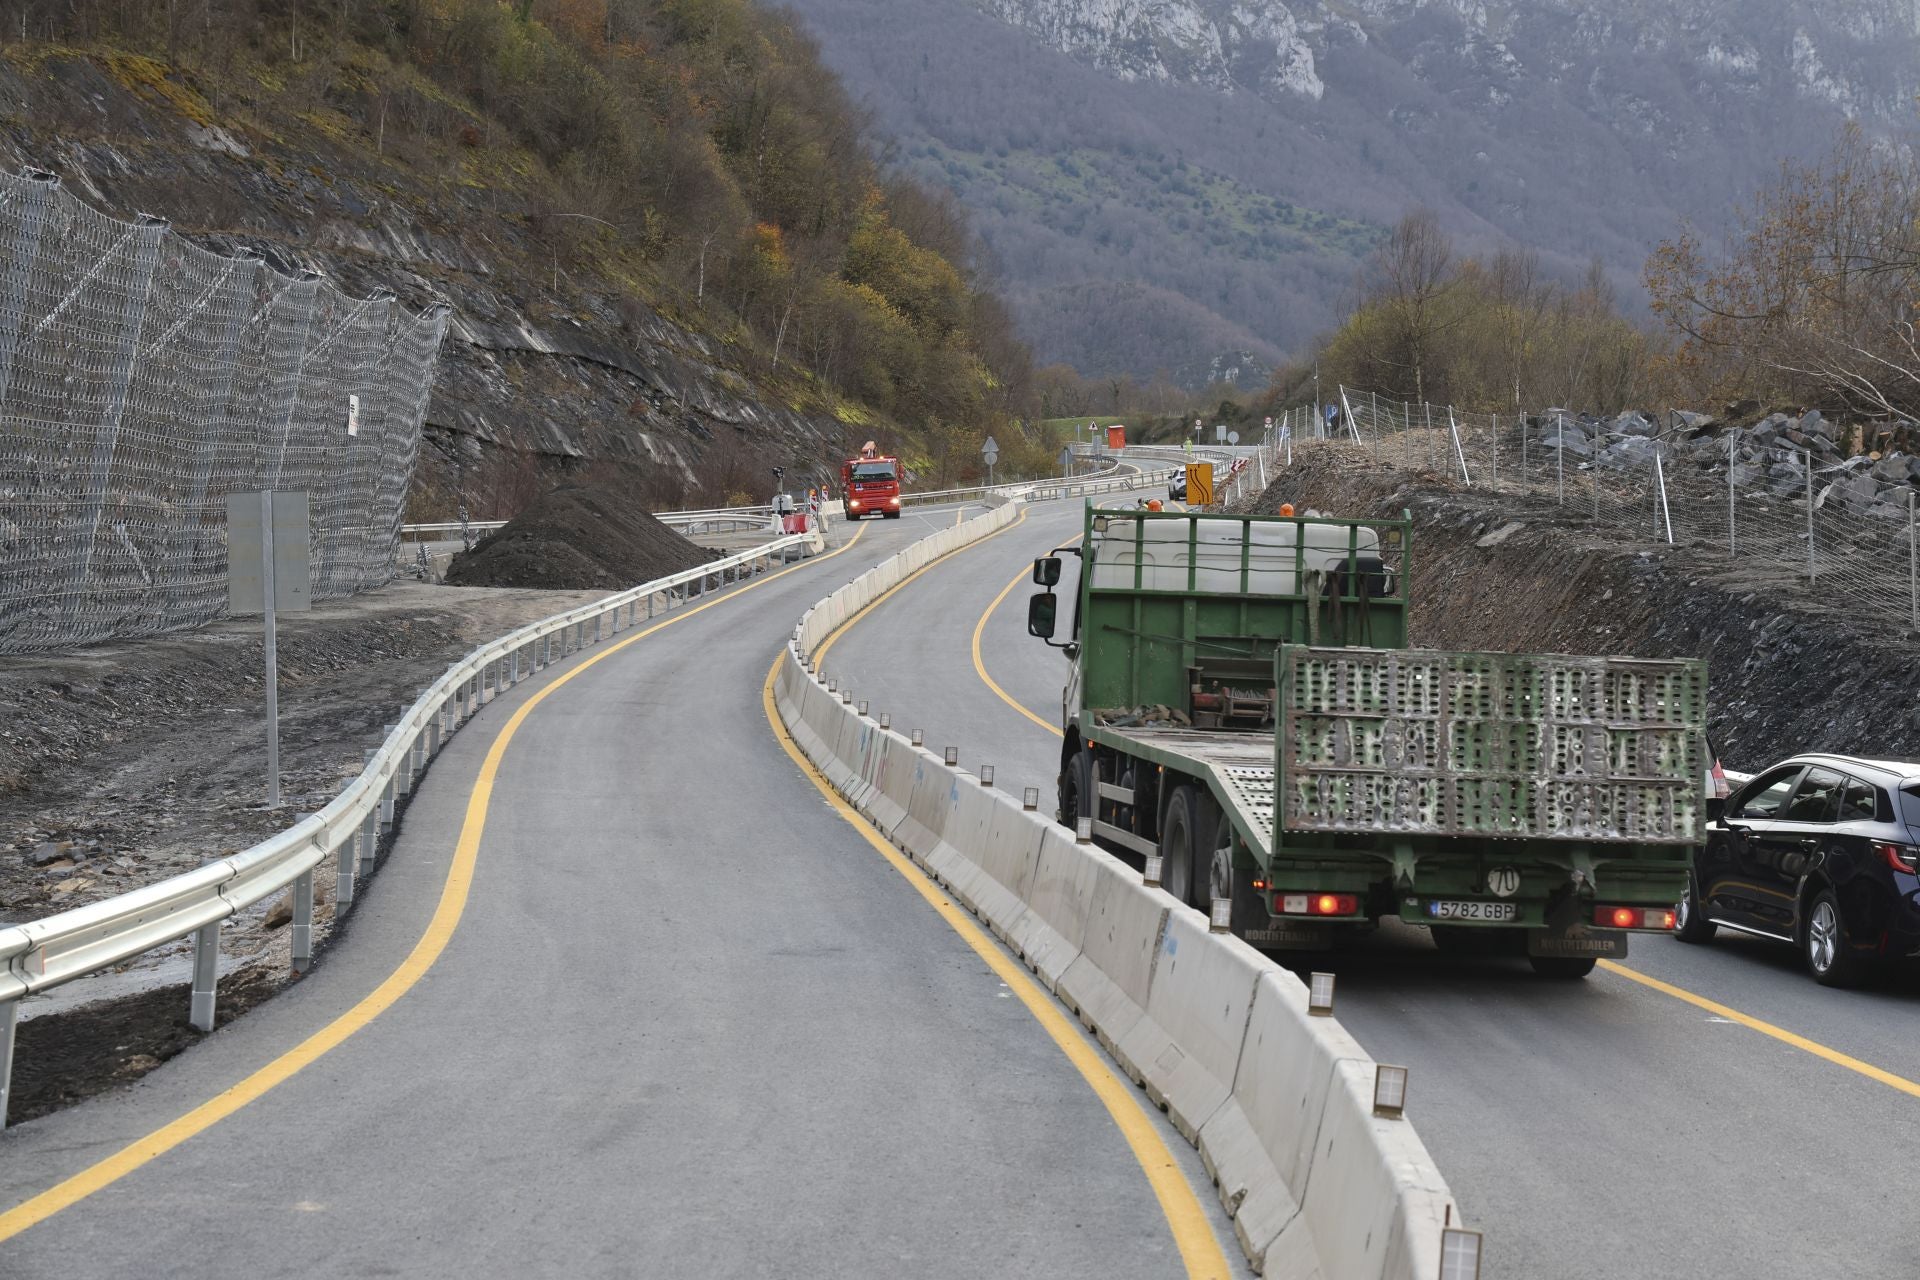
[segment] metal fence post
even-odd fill
[[[1452,440],[1455,447],[1456,455],[1462,474],[1464,484],[1468,487],[1472,487],[1472,481],[1464,455],[1464,451],[1458,426],[1453,409],[1449,405],[1448,412],[1449,428]]]
[[[1916,532],[1916,496],[1913,488],[1908,488],[1909,522],[1910,582],[1911,615],[1914,629],[1920,632],[1920,532]]]
[[[216,920],[200,927],[195,933],[194,964],[190,1003],[190,1024],[199,1031],[210,1032],[214,1024],[221,922]]]
[[[1729,555],[1731,559],[1737,555],[1736,532],[1735,447],[1735,439],[1733,428],[1728,428],[1728,511]]]
[[[1556,419],[1556,431],[1557,503],[1564,506],[1564,418]],[[1597,487],[1596,489],[1596,508],[1597,506]]]
[[[1490,455],[1490,486],[1494,492],[1498,492],[1498,416],[1496,412],[1491,418]]]
[[[1656,443],[1655,466],[1661,512],[1664,519],[1666,540],[1669,545],[1673,545],[1675,541],[1666,488],[1664,482],[1664,470],[1662,460]]]
[[[312,927],[314,915],[314,874],[311,869],[295,878],[293,885],[291,952],[291,962],[294,973],[304,973],[311,967],[312,949]]]
[[[1817,580],[1817,570],[1815,554],[1814,503],[1813,476],[1813,460],[1810,447],[1805,451],[1806,475],[1808,564],[1810,584]]]

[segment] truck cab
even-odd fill
[[[1602,956],[1625,954],[1627,932],[1668,928],[1706,811],[1705,668],[1699,662],[1551,655],[1455,653],[1407,648],[1412,521],[1088,510],[1069,638],[1058,642],[1058,555],[1037,560],[1028,631],[1067,650],[1073,663],[1064,694],[1059,818],[1118,854],[1131,855],[1176,898],[1227,919],[1234,932],[1265,949],[1318,949],[1389,916],[1430,929],[1440,945],[1523,949],[1541,972],[1580,977]]]
[[[891,519],[899,518],[901,510],[901,467],[898,458],[864,454],[859,458],[849,460],[842,465],[842,491],[847,519],[851,522],[873,515]]]

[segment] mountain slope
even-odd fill
[[[1175,367],[1212,348],[1246,347],[1268,358],[1300,344],[1331,319],[1373,237],[1412,203],[1428,203],[1470,248],[1510,239],[1542,249],[1550,265],[1571,274],[1596,254],[1629,287],[1650,247],[1688,217],[1717,230],[1728,206],[1787,157],[1822,149],[1849,117],[1880,135],[1908,126],[1920,77],[1920,5],[1892,0],[1132,0],[795,0],[854,94],[865,99],[912,171],[950,183],[976,216],[1042,359],[1073,358],[1088,373]],[[1141,300],[1132,326],[1152,339],[1104,353],[1094,348],[1092,320],[1071,299],[1121,280],[1180,295],[1186,308]],[[1285,213],[1266,240],[1245,235],[1243,209],[1267,205]],[[1061,161],[1101,179],[1097,191],[1059,177]],[[1166,358],[1143,362],[1141,345]]]

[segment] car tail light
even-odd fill
[[[1887,842],[1874,842],[1873,847],[1892,869],[1909,873],[1920,871],[1920,850],[1914,846]]]
[[[1716,758],[1713,763],[1711,774],[1714,799],[1723,800],[1727,799],[1731,793],[1720,761]]]
[[[1593,921],[1596,926],[1617,929],[1637,929],[1670,930],[1675,926],[1675,912],[1668,908],[1649,908],[1622,906],[1597,906],[1594,910]]]
[[[1358,900],[1356,895],[1333,893],[1288,893],[1276,896],[1276,907],[1281,914],[1331,916],[1351,916],[1358,913]]]

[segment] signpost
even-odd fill
[[[229,610],[232,615],[262,614],[264,619],[264,651],[267,733],[268,808],[278,808],[281,803],[277,714],[277,612],[311,610],[310,530],[308,495],[304,492],[279,493],[255,492],[228,495]]]
[[[1190,462],[1185,465],[1186,482],[1185,497],[1187,506],[1211,506],[1215,502],[1213,487],[1214,468],[1212,462]]]
[[[998,450],[997,442],[989,435],[982,446],[982,454],[988,473],[988,488],[993,487],[993,469],[997,460]]]
[[[1066,478],[1071,475],[1072,453],[1070,448],[1063,447],[1058,462],[1061,469],[1062,479]]]
[[[1226,443],[1228,429],[1224,423],[1217,423],[1215,427],[1216,443]]]

